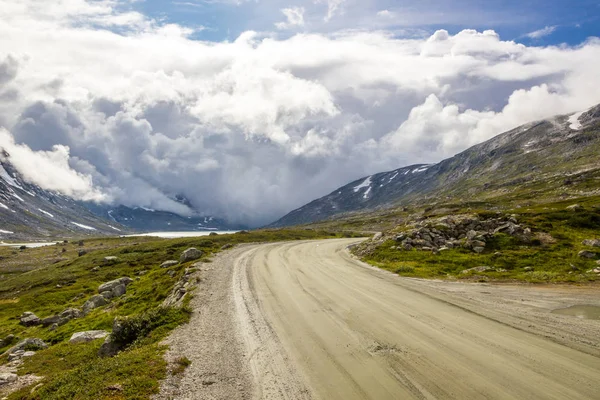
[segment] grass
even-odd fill
[[[420,250],[407,251],[393,248],[399,244],[392,240],[386,241],[363,258],[367,262],[403,276],[425,278],[468,279],[486,281],[521,281],[533,283],[548,282],[574,282],[579,283],[600,281],[598,274],[586,272],[597,267],[596,261],[579,257],[577,252],[584,250],[595,252],[600,260],[600,249],[587,247],[582,244],[583,239],[600,238],[600,208],[595,200],[580,199],[584,201],[569,201],[541,204],[528,208],[521,208],[505,211],[509,214],[515,214],[520,223],[531,228],[535,238],[529,242],[522,242],[516,238],[505,234],[496,234],[487,244],[484,253],[478,254],[466,249],[458,248],[443,251],[438,254]],[[477,211],[481,219],[496,216],[496,212],[481,208]],[[463,270],[481,266],[491,267],[491,271],[462,273]],[[584,209],[579,211],[566,210],[566,206],[576,203],[584,205]],[[405,229],[400,225],[395,231]],[[467,211],[462,209],[456,213]]]
[[[146,399],[159,390],[158,381],[166,376],[167,366],[163,359],[165,348],[158,343],[175,327],[189,320],[189,312],[185,306],[180,309],[163,309],[160,305],[184,271],[192,262],[165,269],[159,267],[163,261],[171,259],[177,260],[182,251],[192,246],[204,251],[201,261],[207,262],[224,247],[242,243],[341,237],[339,234],[318,230],[264,230],[247,233],[167,240],[147,237],[86,239],[83,248],[74,243],[60,243],[54,246],[21,251],[0,247],[0,339],[12,333],[19,338],[39,338],[51,345],[48,349],[39,351],[25,362],[18,374],[33,374],[44,377],[42,385],[32,393],[29,387],[10,395],[8,399]],[[128,275],[135,281],[127,287],[127,294],[79,319],[73,320],[53,331],[40,326],[27,328],[19,325],[19,315],[28,310],[42,318],[50,316],[70,307],[81,308],[86,299],[97,293],[99,284]],[[92,330],[111,330],[116,317],[126,325],[117,340],[128,346],[114,358],[101,358],[97,355],[102,340],[85,344],[69,345],[68,340],[74,332]],[[102,265],[105,256],[117,256],[119,261],[109,266]],[[82,248],[88,251],[82,258],[76,254]],[[181,360],[175,370],[185,368],[185,362]],[[0,360],[0,364],[7,362],[4,355]],[[0,353],[10,347],[5,346]]]
[[[178,375],[182,374],[185,370],[186,368],[190,366],[192,362],[186,357],[181,357],[177,359],[176,358],[174,365],[174,366],[171,372],[174,375]]]

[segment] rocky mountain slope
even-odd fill
[[[323,197],[293,211],[271,225],[277,227],[306,224],[333,218],[337,218],[368,210],[378,210],[418,203],[433,203],[441,201],[486,201],[500,198],[514,200],[520,198],[579,196],[600,194],[600,104],[584,112],[556,117],[523,125],[470,148],[453,157],[432,165],[414,165],[361,178],[342,187]]]
[[[128,228],[116,222],[110,222],[100,218],[92,213],[78,202],[66,196],[45,190],[36,185],[25,182],[10,162],[10,155],[3,151],[0,155],[0,240],[26,240],[44,238],[116,235],[131,232]]]

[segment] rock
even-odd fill
[[[471,230],[466,233],[466,236],[468,240],[472,240],[477,236],[477,232],[473,230]]]
[[[27,248],[27,246],[23,245],[22,244],[19,248],[19,250],[26,250]]]
[[[578,253],[578,256],[581,258],[595,259],[597,257],[595,253],[589,251],[583,250]]]
[[[48,327],[54,324],[59,322],[60,318],[58,315],[54,315],[43,319],[42,318],[41,323],[44,327]]]
[[[85,302],[83,306],[83,310],[84,314],[87,314],[94,309],[108,304],[108,301],[103,296],[99,295],[94,295],[96,296],[93,296]]]
[[[168,270],[170,271],[167,271],[167,275],[168,275],[172,278],[176,275],[176,271],[172,270]]]
[[[82,240],[81,239],[78,243],[79,246],[84,246],[84,241]]]
[[[383,237],[383,233],[382,232],[378,232],[373,236],[372,240],[375,241],[377,241],[381,239]]]
[[[600,265],[600,260],[599,260],[595,262],[597,263],[596,264]]]
[[[486,245],[487,244],[483,241],[479,240],[475,240],[471,242],[471,243],[473,247],[485,247]]]
[[[203,252],[195,248],[189,248],[183,252],[180,257],[180,263],[184,263],[186,262],[195,260],[200,258],[203,254]]]
[[[404,248],[402,249],[409,251],[413,249],[413,246],[411,244],[405,243],[402,247]]]
[[[119,258],[115,256],[106,256],[108,257],[104,257],[103,262],[106,265],[111,265],[117,263],[119,260]]]
[[[93,331],[77,332],[72,335],[69,341],[70,344],[85,343],[90,342],[99,339],[106,338],[110,333],[102,330],[95,330]]]
[[[600,247],[600,240],[598,239],[587,239],[582,242],[583,245],[591,247]]]
[[[25,312],[21,315],[20,320],[20,324],[27,327],[34,326],[41,324],[41,322],[40,318],[35,315],[34,313],[30,312]]]
[[[17,381],[18,380],[18,376],[16,374],[12,373],[0,373],[0,387]]]
[[[96,272],[100,271],[100,267],[98,266],[95,267],[91,269],[93,270],[90,271],[95,272]]]
[[[497,267],[496,272],[507,272],[507,269],[502,268],[498,268]]]
[[[57,328],[58,330],[59,324],[57,323],[53,324],[47,329],[50,331],[55,331]]]
[[[566,208],[567,210],[572,211],[578,211],[583,209],[584,207],[578,204],[574,204],[567,207]]]
[[[219,234],[215,232],[212,232],[208,235],[211,236],[216,236]]]
[[[119,297],[124,295],[125,293],[126,295],[126,288],[125,284],[121,284],[113,288],[112,293],[114,296],[115,297]]]
[[[226,250],[233,247],[233,244],[228,243],[228,244],[223,245],[221,248],[221,250]]]
[[[16,345],[7,351],[8,354],[13,354],[17,352],[21,352],[20,357],[26,350],[39,350],[46,349],[48,346],[44,341],[38,338],[28,338],[21,341]]]
[[[22,354],[22,358],[27,358],[32,357],[37,353],[34,351],[26,351]]]
[[[592,271],[593,273],[600,274],[600,268],[596,268],[592,269]]]
[[[87,254],[87,251],[83,249],[80,249],[78,252],[78,256],[81,257]]]
[[[485,250],[484,247],[476,246],[474,248],[473,246],[473,251],[479,254],[483,252]]]
[[[450,250],[450,248],[445,246],[442,247],[438,249],[440,250],[437,251],[442,252]]]
[[[169,268],[171,267],[179,264],[179,262],[174,260],[168,260],[164,262],[160,265],[160,268]]]
[[[79,309],[73,308],[68,308],[59,313],[58,315],[59,319],[57,323],[57,326],[61,326],[73,319],[79,318],[84,314]]]
[[[115,293],[114,289],[122,285],[126,286],[133,282],[132,278],[127,277],[123,277],[121,278],[107,282],[103,284],[98,287],[98,291],[101,295],[104,292],[113,292],[113,296],[111,297],[117,297],[125,293],[123,292],[122,294],[118,295]],[[120,288],[119,291],[121,290]]]
[[[524,271],[529,272],[534,270],[534,268],[532,267],[526,267],[525,266]]]
[[[462,274],[466,274],[472,272],[484,272],[491,271],[492,269],[491,267],[485,266],[478,266],[480,267],[469,268],[471,269],[466,269],[461,272]]]

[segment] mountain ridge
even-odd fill
[[[583,112],[552,117],[544,120],[530,122],[498,135],[435,164],[417,164],[360,178],[341,187],[328,194],[292,211],[268,226],[279,227],[309,224],[359,212],[390,208],[419,202],[444,199],[463,201],[468,198],[488,199],[506,195],[518,191],[519,187],[534,186],[536,182],[544,182],[549,187],[530,190],[548,191],[565,185],[557,185],[556,178],[589,172],[600,177],[600,162],[595,155],[600,154],[600,104]]]

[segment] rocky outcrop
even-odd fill
[[[160,268],[169,268],[171,267],[179,264],[179,262],[175,260],[168,260],[164,262],[160,265]]]
[[[69,343],[73,344],[84,343],[90,342],[99,339],[106,338],[109,334],[109,332],[101,330],[95,330],[93,331],[77,332],[72,335],[69,341]]]
[[[20,324],[24,326],[29,327],[39,325],[42,323],[40,318],[35,315],[34,313],[30,312],[24,312],[20,317]]]
[[[177,281],[168,297],[163,301],[162,306],[165,307],[181,307],[185,296],[188,292],[190,290],[192,274],[196,271],[189,268],[186,268],[182,277]],[[192,267],[198,267],[195,263]]]
[[[372,240],[359,247],[356,253],[362,256],[369,254],[376,247],[388,240],[394,240],[398,244],[392,248],[402,251],[419,250],[437,252],[459,247],[469,249],[476,253],[481,253],[485,251],[488,241],[499,233],[517,237],[524,242],[529,242],[532,238],[532,233],[530,229],[519,224],[515,216],[501,216],[485,219],[473,214],[462,214],[421,220],[408,223],[402,232],[390,232],[375,235]]]
[[[180,259],[180,263],[183,263],[196,260],[203,256],[203,252],[195,248],[188,248],[181,254]]]

